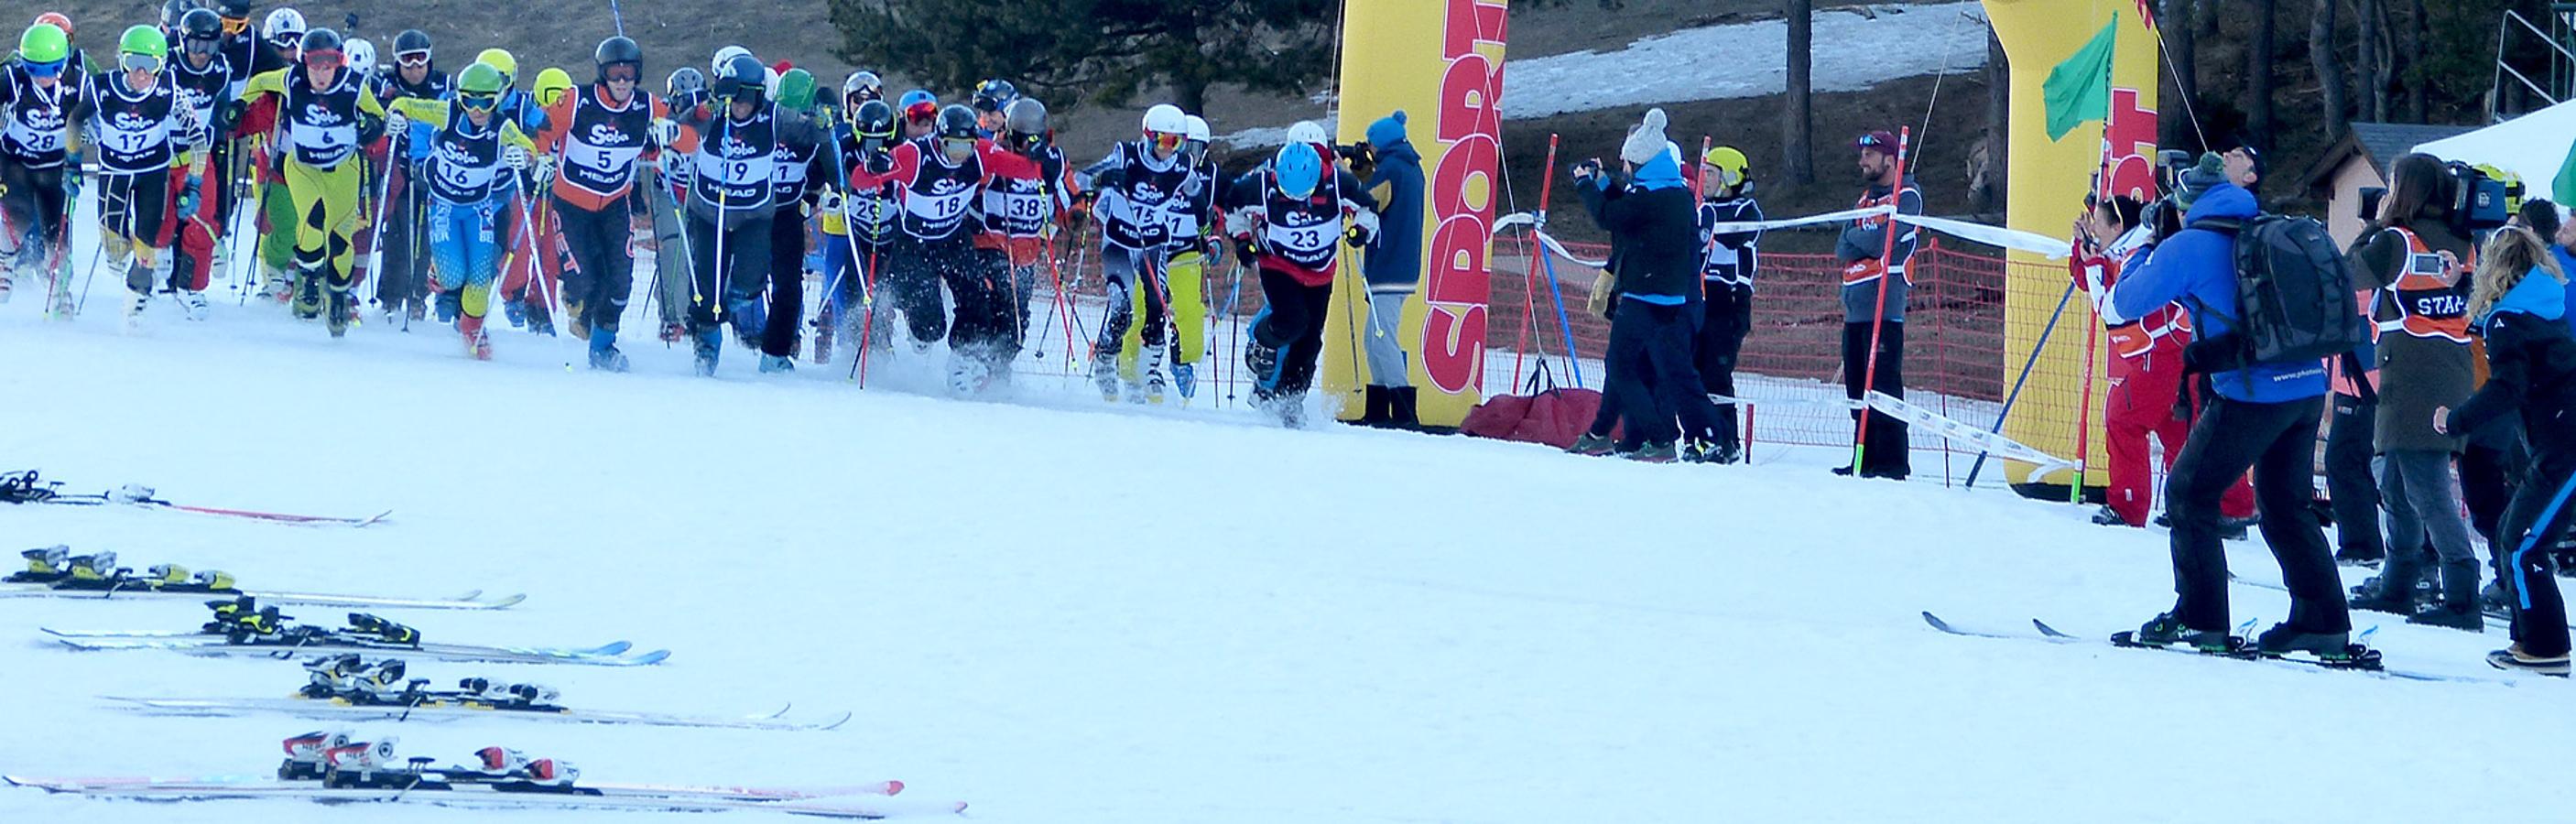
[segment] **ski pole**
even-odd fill
[[[1229,319],[1229,347],[1236,354],[1226,359],[1227,377],[1226,381],[1227,391],[1226,399],[1229,407],[1235,399],[1235,384],[1239,377],[1241,321],[1238,311],[1238,300],[1240,296],[1244,264],[1239,249],[1230,277],[1231,281],[1225,312]]]
[[[384,303],[384,268],[382,236],[392,180],[390,166],[394,153],[394,141],[389,137],[387,141],[386,161],[383,166],[378,192],[374,205],[374,214],[369,226],[370,247],[364,255],[370,262],[370,268],[374,273],[374,300],[381,307]],[[367,162],[361,153],[362,163]]]
[[[2031,355],[2020,372],[1989,431],[1990,434],[1999,433],[2049,339],[2076,287],[2071,280],[2034,345]],[[1965,486],[1971,489],[1990,453],[1981,449],[1967,477]]]
[[[2076,423],[2076,446],[2074,478],[2069,497],[2069,503],[2080,504],[2083,496],[2086,465],[2089,459],[2089,446],[2092,421],[2094,379],[2098,357],[2098,342],[2102,336],[2099,329],[2098,312],[2088,300],[2088,314],[2097,319],[2086,327],[2085,363],[2083,369],[2082,394],[2079,404],[2079,416]]]
[[[531,278],[542,299],[546,304],[549,315],[559,314],[559,310],[556,306],[553,291],[536,259],[540,240],[535,233],[535,220],[531,215],[535,208],[532,204],[518,210],[523,231],[527,231],[531,250],[528,263]],[[571,359],[564,360],[564,369],[569,372],[573,369]],[[557,341],[556,347],[560,350],[568,339]]]

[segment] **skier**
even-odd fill
[[[975,111],[980,136],[990,139],[1001,135],[1006,125],[1005,111],[1012,102],[1020,98],[1015,86],[1006,80],[996,78],[983,81],[976,86],[970,98],[970,106]]]
[[[75,70],[69,36],[55,24],[31,24],[20,37],[17,57],[0,70],[0,115],[5,115],[5,125],[0,125],[0,220],[7,230],[0,239],[0,254],[7,265],[0,269],[0,300],[5,300],[16,279],[44,285],[50,300],[48,311],[56,319],[69,320],[76,306],[64,272],[66,224],[76,194],[80,172],[77,159],[67,151],[68,115],[82,97],[78,79],[65,83],[64,72]]]
[[[1369,375],[1360,424],[1400,427],[1418,426],[1417,389],[1411,384],[1408,355],[1401,339],[1404,306],[1420,280],[1425,179],[1420,156],[1409,140],[1406,111],[1398,110],[1369,124],[1361,154],[1365,185],[1381,205],[1380,231],[1365,252],[1362,265],[1369,303],[1368,330],[1363,337]]]
[[[2228,488],[2251,467],[2263,535],[2279,564],[2292,601],[2288,620],[2263,632],[2254,644],[2265,655],[2305,650],[2330,661],[2349,657],[2350,618],[2333,557],[2317,521],[2309,516],[2315,443],[2328,384],[2321,360],[2243,365],[2209,375],[2217,395],[2197,419],[2167,482],[2166,497],[2173,525],[2170,538],[2177,597],[2174,608],[2145,623],[2134,635],[2136,642],[2156,645],[2187,644],[2205,651],[2231,651],[2226,563],[2220,536],[2220,501]],[[2184,217],[2188,227],[2167,239],[2154,254],[2109,287],[2086,283],[2106,325],[2121,325],[2187,297],[2194,328],[2213,338],[2227,336],[2237,325],[2227,320],[2240,314],[2233,237],[2205,221],[2250,221],[2258,215],[2252,193],[2223,181],[2199,197]]]
[[[1007,376],[1007,362],[1024,346],[1032,313],[1030,301],[1052,236],[1069,214],[1071,202],[1067,165],[1060,150],[1048,142],[1047,110],[1041,101],[1022,96],[1006,105],[1000,138],[985,144],[984,160],[989,182],[979,208],[984,230],[973,239],[979,268],[997,283],[1008,282],[1007,318],[989,362],[993,371]]]
[[[228,213],[233,191],[222,173],[230,167],[229,143],[219,138],[230,131],[232,69],[222,50],[225,39],[220,15],[210,9],[194,8],[182,14],[177,27],[181,57],[169,63],[170,79],[200,130],[190,141],[204,148],[205,166],[192,182],[186,175],[172,181],[176,185],[196,184],[193,190],[174,194],[180,202],[193,201],[193,210],[175,217],[172,241],[172,287],[192,319],[202,319],[205,310],[202,292],[210,286],[217,244],[224,240],[228,227],[221,218]]]
[[[284,177],[292,203],[294,248],[299,282],[312,285],[298,291],[299,313],[320,312],[332,337],[344,337],[351,316],[350,295],[359,173],[348,161],[358,148],[384,134],[383,106],[345,70],[340,36],[330,29],[313,29],[300,39],[298,65],[252,77],[241,94],[246,102],[273,96],[283,101],[279,118],[292,154],[285,159]]]
[[[851,113],[866,102],[883,100],[883,82],[875,72],[861,70],[853,73],[845,81],[842,88],[844,115]]]
[[[1321,349],[1321,339],[1337,263],[1337,243],[1366,246],[1377,231],[1376,202],[1350,172],[1328,164],[1309,142],[1291,142],[1280,150],[1268,166],[1234,181],[1220,203],[1226,210],[1226,232],[1236,240],[1238,259],[1254,261],[1267,305],[1253,324],[1252,339],[1243,356],[1255,379],[1254,407],[1269,410],[1290,428],[1303,426],[1304,402]]]
[[[301,282],[296,252],[298,215],[283,174],[291,148],[286,140],[287,120],[282,100],[270,100],[247,94],[248,81],[254,77],[295,67],[299,63],[297,53],[307,28],[304,18],[293,8],[274,9],[264,18],[249,70],[235,93],[248,113],[236,120],[246,136],[258,136],[259,147],[251,153],[253,184],[259,210],[256,225],[260,233],[257,249],[266,296],[281,303],[293,303],[290,313],[302,320],[317,317],[321,303],[320,285]]]
[[[719,323],[730,319],[742,340],[762,339],[766,321],[758,301],[761,288],[801,289],[801,284],[784,280],[795,275],[770,272],[768,247],[775,204],[774,187],[777,146],[783,142],[811,144],[820,139],[817,128],[803,116],[781,112],[765,94],[766,67],[746,53],[728,62],[710,86],[711,110],[693,114],[689,122],[668,128],[658,141],[689,155],[692,165],[686,242],[693,259],[694,284],[689,327],[698,374],[713,377],[722,345]],[[784,350],[764,353],[764,366],[775,368],[768,358],[785,356]],[[796,318],[781,318],[779,322],[793,324]]]
[[[647,211],[634,198],[638,173],[645,163],[657,161],[656,124],[672,122],[665,103],[640,88],[643,53],[635,41],[620,35],[603,40],[594,50],[595,77],[589,87],[564,95],[547,110],[548,126],[538,139],[538,153],[561,157],[560,172],[552,185],[553,212],[573,259],[563,299],[574,335],[587,338],[589,368],[618,372],[627,371],[628,359],[616,346],[624,309],[632,292],[634,263],[629,242],[636,214]]]
[[[539,254],[539,250],[559,248],[552,244],[551,217],[537,200],[551,172],[550,158],[541,156],[526,169],[516,170],[509,177],[517,192],[504,219],[516,228],[500,269],[504,314],[514,327],[550,337],[555,334],[551,303],[561,294],[559,255]],[[545,108],[534,93],[515,88],[518,71],[515,57],[505,49],[487,48],[477,54],[477,62],[493,66],[501,72],[505,88],[499,111],[500,117],[517,125],[523,134],[541,134],[547,127]]]
[[[902,140],[909,141],[930,136],[935,130],[940,105],[937,96],[923,89],[915,89],[905,93],[899,100],[897,107],[903,123]]]
[[[923,352],[945,336],[950,344],[947,372],[951,388],[964,394],[983,388],[1007,327],[1008,299],[993,273],[978,268],[972,244],[984,227],[975,210],[985,192],[989,174],[986,158],[991,143],[977,136],[974,113],[965,106],[951,105],[939,111],[935,135],[902,142],[881,160],[874,158],[852,173],[852,190],[866,190],[892,184],[900,231],[886,275],[889,293],[906,316],[915,352]],[[942,312],[941,286],[950,290],[957,320],[952,325]]]
[[[826,362],[834,341],[854,341],[864,332],[861,352],[885,346],[891,339],[892,326],[876,317],[888,305],[875,299],[882,272],[890,259],[897,230],[891,181],[868,187],[853,186],[851,176],[867,168],[890,168],[897,127],[893,108],[881,99],[864,99],[852,108],[848,123],[837,129],[836,144],[838,153],[835,182],[847,191],[825,191],[820,202],[825,240],[826,291],[817,322],[815,362]],[[852,314],[851,301],[860,301],[863,314]],[[860,93],[853,92],[844,99],[856,98]]]
[[[1862,401],[1872,389],[1903,399],[1904,317],[1910,287],[1909,262],[1917,243],[1914,225],[1897,223],[1887,215],[1856,219],[1837,239],[1837,258],[1843,263],[1841,298],[1844,307],[1843,368],[1847,397]],[[1857,166],[1868,187],[1857,207],[1894,207],[1898,215],[1923,215],[1923,199],[1911,174],[1899,179],[1897,137],[1885,131],[1874,131],[1856,140]],[[1836,468],[1836,474],[1904,480],[1910,473],[1910,448],[1907,424],[1890,416],[1873,412],[1867,415],[1867,442],[1861,446],[1869,465]],[[1876,345],[1874,371],[1871,366],[1873,338]],[[1863,419],[1863,410],[1853,411],[1856,422]]]
[[[823,154],[823,141],[778,141],[772,180],[777,212],[770,224],[769,270],[778,284],[769,290],[766,317],[776,321],[765,325],[758,346],[764,354],[759,367],[763,372],[791,372],[803,325],[802,296],[808,241],[807,214],[817,197],[816,177],[828,178],[834,170]],[[811,121],[817,116],[814,79],[806,70],[791,68],[778,74],[773,98],[780,115]]]
[[[403,130],[413,121],[431,129],[430,158],[422,170],[429,192],[427,235],[436,264],[430,271],[442,317],[454,316],[467,355],[483,360],[491,359],[490,336],[484,327],[494,279],[510,234],[521,230],[505,220],[513,190],[507,177],[509,170],[531,166],[534,144],[517,125],[497,113],[507,87],[498,68],[478,62],[458,75],[456,93],[447,102],[409,97],[392,100],[394,130]]]
[[[435,130],[426,123],[413,123],[408,129],[394,131],[395,142],[388,154],[387,202],[382,208],[384,219],[378,235],[382,250],[377,295],[389,321],[398,315],[407,321],[425,318],[428,306],[429,247],[421,240],[419,228],[428,203],[425,173],[435,142]],[[451,76],[435,67],[433,40],[420,30],[404,30],[393,41],[394,67],[385,74],[380,93],[387,102],[401,99],[444,100],[454,92]],[[450,316],[440,322],[454,322]]]
[[[195,114],[163,72],[167,61],[167,37],[150,25],[135,25],[120,36],[117,67],[89,75],[71,117],[85,122],[99,149],[100,179],[98,216],[103,257],[111,268],[123,272],[129,295],[124,312],[126,329],[136,329],[157,285],[172,280],[173,264],[168,252],[172,214],[182,221],[194,216],[205,166],[191,155],[201,150],[202,129]],[[194,289],[177,289],[178,300],[191,319],[203,319],[207,301]],[[173,170],[183,173],[181,185],[173,189]],[[173,207],[173,191],[184,193]]]
[[[1163,296],[1143,295],[1141,280],[1131,286],[1130,305],[1152,304],[1166,308],[1173,357],[1169,367],[1171,382],[1185,400],[1195,396],[1195,365],[1204,355],[1205,329],[1204,270],[1217,245],[1214,238],[1220,218],[1217,206],[1223,184],[1213,159],[1207,154],[1210,130],[1203,118],[1187,115],[1182,160],[1190,172],[1179,189],[1166,200],[1161,219],[1167,231],[1160,247],[1147,255],[1161,262],[1159,280],[1165,287]],[[1139,359],[1145,351],[1143,324],[1130,326],[1119,348],[1119,376],[1132,387],[1140,379]],[[1160,403],[1163,380],[1160,374],[1141,375],[1147,390],[1143,400]]]
[[[2540,239],[2519,227],[2498,230],[2482,252],[2468,308],[2485,340],[2490,380],[2457,409],[2436,408],[2431,415],[2437,432],[2463,435],[2517,411],[2530,438],[2533,472],[2515,493],[2499,527],[2493,551],[2506,560],[2505,587],[2513,607],[2512,645],[2487,655],[2492,666],[2566,676],[2571,669],[2565,611],[2549,550],[2567,534],[2576,509],[2576,401],[2576,340],[2571,340],[2566,314],[2566,277]]]
[[[1734,374],[1744,340],[1750,331],[1755,278],[1758,273],[1761,230],[1717,232],[1714,228],[1719,223],[1759,222],[1764,219],[1749,172],[1749,160],[1739,149],[1719,145],[1703,154],[1699,171],[1703,195],[1698,210],[1701,244],[1706,253],[1700,267],[1705,316],[1696,335],[1695,355],[1703,389],[1710,395],[1738,397]],[[1740,429],[1735,403],[1718,403],[1713,452],[1701,458],[1706,462],[1724,464],[1743,460]]]
[[[1143,309],[1137,381],[1127,381],[1125,395],[1130,402],[1143,403],[1161,399],[1170,289],[1166,283],[1164,254],[1170,233],[1169,202],[1183,191],[1194,170],[1180,151],[1187,138],[1187,115],[1174,105],[1158,104],[1144,114],[1141,139],[1114,144],[1108,156],[1077,173],[1075,183],[1081,191],[1097,195],[1094,212],[1102,218],[1102,270],[1107,290],[1107,318],[1098,332],[1091,373],[1105,400],[1116,401],[1121,395],[1117,361],[1139,303]],[[1329,242],[1313,248],[1330,251]],[[1131,297],[1131,287],[1142,295]]]

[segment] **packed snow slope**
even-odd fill
[[[1139,414],[1025,383],[1018,403],[968,402],[851,385],[815,371],[761,380],[731,347],[722,379],[687,377],[685,355],[640,341],[635,375],[567,374],[546,344],[505,331],[497,363],[465,361],[442,329],[363,327],[337,343],[274,308],[223,306],[204,324],[172,320],[165,301],[146,334],[122,336],[100,297],[76,324],[45,324],[24,288],[0,313],[0,467],[39,467],[84,489],[147,482],[180,502],[329,514],[397,513],[376,528],[299,528],[119,507],[0,508],[5,549],[51,544],[235,572],[246,586],[433,596],[475,589],[532,596],[506,612],[388,612],[439,641],[672,648],[667,664],[636,669],[413,663],[421,678],[482,674],[552,683],[579,706],[702,713],[857,712],[837,732],[777,733],[564,725],[495,719],[356,726],[449,764],[493,743],[569,760],[599,781],[828,785],[900,777],[912,798],[971,801],[970,818],[1010,824],[1853,821],[2003,822],[2504,820],[2559,817],[2576,804],[2576,785],[2557,779],[2576,717],[2568,683],[2436,684],[2112,648],[1941,636],[1916,618],[1926,608],[1962,623],[2014,629],[2033,616],[2094,636],[2133,626],[2171,602],[2161,537],[2089,525],[2077,509],[1919,483],[1856,482],[1792,461],[1752,467],[1650,466],[1566,457],[1543,448],[1338,428],[1285,432],[1234,412]],[[37,627],[184,628],[204,615],[194,602],[0,600],[0,772],[63,775],[261,774],[274,766],[278,739],[324,724],[280,717],[152,718],[109,708],[95,696],[281,696],[303,682],[293,663],[144,652],[76,653],[40,639]],[[0,822],[273,822],[349,815],[297,801],[214,801],[172,808],[0,789]],[[2393,666],[2477,675],[2498,637],[2390,625],[2377,636]],[[476,812],[406,804],[364,809],[366,821],[696,821],[692,814]],[[2238,617],[2281,617],[2281,595],[2240,586]],[[2259,542],[2232,547],[2238,571],[2275,581]],[[336,624],[342,610],[288,607],[289,615]]]

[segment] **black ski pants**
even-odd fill
[[[2493,547],[2496,554],[2507,559],[2511,573],[2501,578],[2515,607],[2511,634],[2527,654],[2538,656],[2567,655],[2571,648],[2565,605],[2556,581],[2551,551],[2565,535],[2576,515],[2576,455],[2550,461],[2516,492],[2502,518],[2500,535],[2504,540]]]
[[[1878,353],[1873,387],[1869,359],[1873,323],[1867,322],[1846,322],[1843,337],[1843,368],[1847,399],[1862,400],[1871,387],[1899,400],[1904,397],[1904,321],[1888,321],[1880,324]],[[1873,411],[1869,416],[1864,446],[1866,466],[1855,468],[1861,475],[1901,479],[1910,474],[1910,436],[1906,422]],[[1861,410],[1851,412],[1856,423],[1861,419]]]
[[[2170,472],[2165,493],[2172,524],[2170,545],[2177,597],[2175,613],[2185,627],[2203,631],[2231,630],[2228,600],[2229,576],[2220,533],[2221,499],[2235,480],[2251,469],[2263,536],[2279,565],[2292,602],[2287,624],[2303,631],[2317,633],[2348,632],[2351,627],[2343,588],[2322,527],[2309,515],[2315,443],[2325,402],[2322,396],[2279,403],[2257,403],[2218,398],[2211,402],[2195,424]]]
[[[574,264],[564,272],[563,283],[568,308],[578,307],[581,323],[591,329],[616,333],[632,291],[634,263],[630,243],[631,209],[630,194],[612,201],[599,211],[591,211],[557,197],[555,204],[558,225]]]
[[[1706,291],[1705,318],[1697,334],[1695,352],[1701,387],[1708,394],[1738,398],[1734,375],[1744,341],[1750,330],[1753,291],[1750,285],[1729,285],[1711,282]],[[1713,442],[1724,445],[1735,445],[1740,443],[1738,415],[1735,404],[1714,405]]]
[[[1259,276],[1267,306],[1252,330],[1256,345],[1276,350],[1278,372],[1275,380],[1261,382],[1263,386],[1282,396],[1299,396],[1311,387],[1322,348],[1322,335],[1329,310],[1331,284],[1308,286],[1284,272],[1263,266]],[[1159,343],[1158,334],[1148,342]]]
[[[2373,443],[2375,432],[2375,401],[2338,393],[2333,395],[2333,422],[2328,432],[2324,458],[2325,480],[2337,530],[2336,543],[2339,556],[2350,560],[2373,560],[2385,557],[2383,530],[2379,518],[2380,492],[2372,470]]]
[[[722,228],[707,216],[691,212],[687,224],[695,297],[688,312],[692,331],[714,330],[721,319],[733,321],[744,336],[765,333],[761,330],[742,326],[751,320],[743,310],[753,306],[771,275],[768,259],[772,219],[766,215],[750,217],[737,213],[726,220]]]

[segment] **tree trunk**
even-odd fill
[[[2342,137],[2347,127],[2346,102],[2347,95],[2346,78],[2335,43],[2338,26],[2339,0],[2318,0],[2318,8],[2312,19],[2309,34],[2310,56],[2321,86],[2326,141],[2330,143]]]
[[[2277,0],[2257,0],[2255,4],[2256,24],[2247,52],[2247,128],[2250,133],[2249,139],[2257,148],[2268,151],[2272,146],[2274,122],[2273,79],[2272,68],[2276,54]]]
[[[2009,58],[1990,27],[1987,62],[1984,72],[1987,94],[1983,141],[1985,152],[1975,176],[1978,183],[1971,195],[1978,212],[2001,212],[2004,206],[2009,176],[2009,106],[2011,94]]]
[[[2385,116],[2382,106],[2380,57],[2377,44],[2380,30],[2379,21],[2379,0],[2357,0],[2358,44],[2354,76],[2355,88],[2354,102],[2358,112],[2355,119],[2364,122],[2381,122]]]
[[[1197,78],[1176,79],[1174,84],[1175,104],[1187,112],[1206,112],[1204,104],[1206,92],[1209,84],[1206,80]]]
[[[2429,18],[2423,0],[2412,0],[2412,18],[2406,28],[2407,35],[2403,48],[2409,62],[2407,100],[2407,117],[2409,122],[2421,124],[2427,122],[2427,88],[2429,81],[2421,59],[2429,39]]]
[[[1787,25],[1787,49],[1785,75],[1786,94],[1782,118],[1784,152],[1782,169],[1784,178],[1793,185],[1805,185],[1814,181],[1813,140],[1813,122],[1811,100],[1811,78],[1813,39],[1813,0],[1787,0],[1785,14]]]
[[[2196,112],[2191,108],[2198,103],[2197,64],[2198,0],[2164,0],[2161,27],[2166,37],[2165,46],[2171,57],[2170,82],[2174,91],[2162,98],[2159,143],[2165,148],[2177,148],[2187,145],[2196,132]]]

